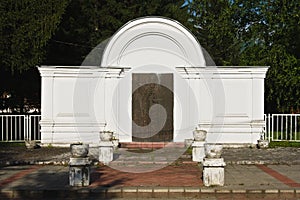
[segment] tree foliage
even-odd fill
[[[51,37],[56,29],[60,21],[65,8],[67,6],[68,0],[53,0],[49,1],[45,0],[8,0],[6,1],[1,1],[0,8],[0,34],[1,38],[0,43],[0,97],[1,101],[0,109],[5,109],[9,108],[21,113],[29,110],[31,105],[35,105],[39,108],[40,94],[40,84],[39,75],[35,66],[41,64],[45,51],[45,47],[48,41]],[[10,98],[9,98],[4,94],[9,94]]]
[[[154,0],[150,1],[138,0],[127,0],[123,1],[111,0],[72,0],[68,7],[57,32],[50,42],[48,48],[47,58],[44,64],[55,65],[80,65],[87,54],[102,41],[110,37],[127,22],[136,18],[144,16],[163,16],[175,19],[187,25],[189,16],[187,12],[187,7],[183,7],[185,0]]]
[[[136,18],[146,16],[164,16],[177,20],[190,29],[196,36],[201,44],[213,58],[217,65],[237,65],[270,66],[265,83],[265,104],[266,112],[300,112],[300,10],[300,0],[284,0],[280,1],[270,0],[192,0],[188,1],[182,0],[154,0],[150,1],[138,0],[53,0],[49,1],[43,0],[7,0],[0,3],[0,22],[1,30],[0,56],[1,61],[0,76],[1,83],[0,88],[0,94],[8,90],[21,100],[16,104],[21,105],[24,100],[24,88],[26,84],[18,81],[23,79],[35,82],[35,78],[31,79],[20,73],[26,69],[30,69],[41,63],[52,65],[80,65],[88,53],[101,42],[110,37],[122,26],[129,21]],[[29,83],[27,87],[36,88]],[[33,96],[37,93],[26,92]],[[29,74],[38,75],[36,71]],[[10,72],[15,72],[12,77]],[[45,55],[46,60],[42,61]],[[21,87],[16,87],[18,83]],[[6,81],[10,77],[10,81]]]
[[[245,43],[245,47],[240,55],[241,59],[240,65],[265,65],[270,66],[267,75],[265,87],[265,107],[267,112],[279,112],[281,113],[300,112],[300,56],[299,52],[300,44],[300,2],[296,0],[290,0],[288,1],[257,1],[256,3],[248,4],[244,1],[238,2],[239,7],[247,11],[246,16],[252,16],[246,22],[245,30],[241,36],[242,41]]]
[[[67,0],[54,0],[50,1],[44,0],[10,0],[1,2],[1,19],[0,23],[1,29],[1,45],[0,43],[1,66],[12,71],[16,70],[21,71],[33,67],[41,63],[44,52],[44,48],[51,37],[60,21],[62,15],[67,4]]]
[[[258,1],[228,0],[193,0],[190,4],[190,12],[198,39],[201,43],[213,57],[217,65],[264,66],[270,66],[267,75],[265,87],[265,104],[266,112],[279,112],[281,113],[300,112],[300,48],[300,18],[300,2],[296,0],[285,0],[281,1],[267,0]]]
[[[191,18],[195,28],[194,32],[200,43],[210,54],[217,65],[238,65],[238,55],[240,48],[240,44],[237,37],[238,31],[238,24],[234,20],[235,10],[232,5],[231,1],[227,0],[193,0],[189,6],[189,10],[191,14]]]

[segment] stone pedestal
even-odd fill
[[[192,149],[193,147],[192,153],[192,157],[193,161],[198,162],[203,162],[204,156],[205,158],[205,153],[204,146],[205,142],[203,141],[194,141],[192,144]]]
[[[205,186],[223,186],[224,184],[224,168],[226,165],[223,158],[204,158],[203,165],[203,182]]]
[[[106,165],[113,160],[113,152],[114,146],[113,142],[109,141],[100,141],[99,150],[99,161]]]
[[[76,158],[72,157],[70,158],[69,169],[69,182],[70,186],[89,186],[90,182],[90,165],[89,158],[87,157],[83,157]]]

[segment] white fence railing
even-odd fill
[[[42,116],[38,115],[0,115],[0,141],[24,141],[25,139],[34,140],[40,140],[41,138],[40,127],[39,122]],[[270,141],[295,141],[300,142],[300,114],[265,114],[265,132],[264,139],[268,139]]]
[[[269,140],[270,141],[295,141],[300,142],[300,114],[269,114],[265,115],[265,121],[266,125],[265,138]]]
[[[41,139],[40,128],[39,122],[41,117],[40,115],[0,115],[0,141],[24,141],[25,139],[32,140],[39,140]]]

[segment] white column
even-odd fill
[[[263,120],[264,110],[264,79],[253,79],[252,82],[252,119],[255,120]]]
[[[39,69],[42,77],[41,90],[41,115],[42,113],[41,120],[44,121],[52,121],[53,115],[53,73],[45,71],[44,69],[40,68]]]
[[[95,93],[93,97],[94,99],[94,103],[93,101],[94,107],[94,111],[93,111],[95,114],[97,122],[105,125],[106,121],[105,114],[105,106],[106,108],[105,102],[106,96],[105,89],[106,85],[105,72],[101,72],[103,73],[99,73],[99,77],[95,78],[93,84],[95,88]]]

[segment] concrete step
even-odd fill
[[[167,147],[184,147],[184,143],[182,142],[122,142],[121,144],[120,142],[120,147],[123,148],[144,148],[157,149]]]

